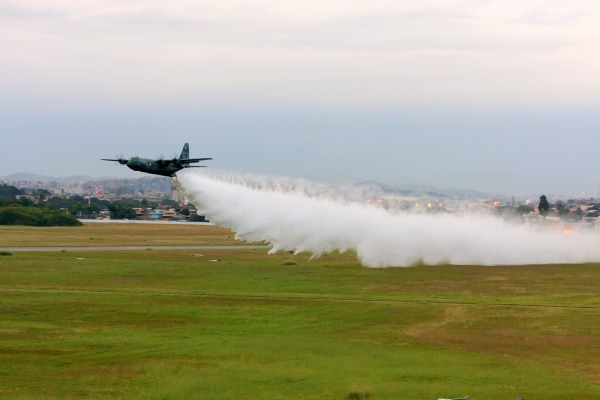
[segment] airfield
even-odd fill
[[[0,399],[61,399],[96,398],[125,399],[432,399],[468,396],[472,399],[600,399],[600,264],[513,266],[426,266],[376,269],[362,267],[353,253],[334,253],[310,260],[310,255],[282,252],[268,256],[265,246],[236,241],[232,232],[214,225],[85,224],[81,228],[0,226]],[[45,251],[17,251],[40,246]],[[136,246],[127,251],[117,246]]]

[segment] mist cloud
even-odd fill
[[[567,236],[557,230],[537,230],[525,225],[513,225],[492,216],[440,214],[415,214],[391,211],[367,203],[367,194],[354,191],[342,191],[300,180],[231,174],[212,170],[208,171],[188,171],[180,175],[179,181],[192,201],[211,221],[234,230],[240,239],[252,241],[265,241],[273,245],[272,252],[282,251],[309,252],[316,256],[336,250],[355,250],[362,264],[369,267],[410,266],[423,263],[429,265],[447,264],[466,265],[504,265],[600,262],[599,234],[581,231]]]

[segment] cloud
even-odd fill
[[[596,72],[600,66],[600,18],[592,1],[562,3],[547,1],[524,2],[427,1],[415,3],[387,1],[311,1],[303,2],[279,1],[173,2],[152,1],[44,2],[28,0],[5,2],[0,10],[2,42],[0,74],[12,77],[0,85],[7,92],[41,93],[68,98],[102,102],[123,101],[160,102],[163,97],[190,102],[211,99],[228,103],[301,104],[338,108],[399,107],[410,104],[431,105],[499,106],[545,104],[549,106],[598,104],[600,84]]]

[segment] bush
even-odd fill
[[[204,215],[193,215],[188,218],[189,223],[190,222],[209,222]]]
[[[71,215],[59,209],[47,208],[12,206],[0,208],[0,225],[16,225],[39,226],[79,226],[83,224]]]

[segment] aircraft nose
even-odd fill
[[[129,161],[128,160],[127,165],[128,167],[135,170],[135,169],[139,168],[139,167],[141,163],[137,160],[133,160],[133,159]]]

